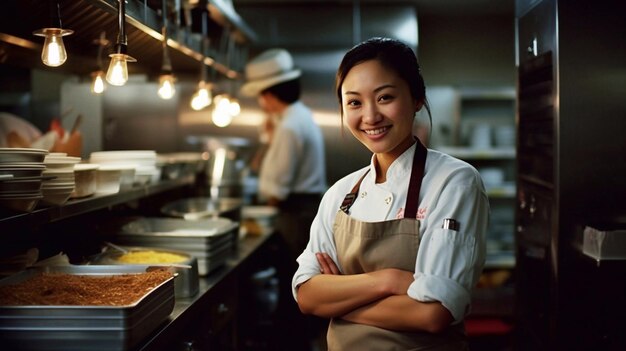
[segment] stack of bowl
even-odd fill
[[[0,148],[0,207],[7,208],[12,210],[29,212],[33,210],[42,198],[42,174],[46,167],[43,161],[49,151],[43,149],[21,148]]]
[[[69,199],[75,187],[74,165],[81,161],[80,157],[73,157],[63,153],[51,153],[45,157],[44,162],[46,169],[43,173],[44,176],[50,176],[55,178],[43,181],[41,190],[43,195],[42,202],[52,205],[62,205]]]
[[[130,166],[134,167],[134,185],[145,185],[151,183],[156,183],[160,178],[161,174],[160,170],[156,167],[157,159],[156,151],[152,150],[118,150],[116,151],[100,151],[91,153],[89,162],[101,165],[101,167],[112,168],[119,168],[121,171],[128,170]]]

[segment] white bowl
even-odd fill
[[[69,200],[71,194],[71,190],[69,190],[69,191],[49,193],[45,191],[42,191],[43,195],[41,202],[48,204],[55,205],[61,205],[65,203]]]
[[[74,166],[75,182],[75,188],[71,195],[71,198],[79,198],[88,196],[93,195],[96,191],[97,187],[96,178],[97,169],[99,168],[99,165],[93,164],[77,164]]]
[[[16,211],[25,212],[29,212],[33,211],[36,206],[43,197],[39,192],[39,195],[22,196],[4,197],[0,196],[0,207],[8,208]]]
[[[118,170],[120,173],[120,190],[127,190],[133,187],[135,182],[136,172],[136,166],[128,164],[109,164],[105,163],[103,164],[99,164],[99,169],[110,171]]]
[[[107,168],[102,165],[96,170],[96,193],[105,194],[118,193],[120,189],[121,174],[121,170],[117,168]]]
[[[41,179],[19,180],[10,180],[0,181],[0,193],[9,194],[17,194],[25,192],[33,191],[37,191],[41,189],[42,183]]]

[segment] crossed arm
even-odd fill
[[[328,254],[318,252],[316,256],[321,268],[322,273],[313,277],[298,287],[298,304],[301,311],[306,314],[311,314],[327,318],[338,317],[351,322],[375,326],[398,331],[410,331],[421,330],[435,333],[444,330],[453,322],[453,318],[449,311],[439,302],[422,302],[414,300],[407,295],[407,289],[414,279],[413,272],[390,268],[366,273],[350,275],[342,275]]]

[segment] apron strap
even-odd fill
[[[414,155],[412,172],[408,190],[404,213],[404,218],[408,218],[415,219],[417,216],[417,212],[419,201],[419,196],[421,189],[421,185],[424,174],[427,150],[420,140],[416,138],[416,147]]]
[[[416,148],[414,156],[411,174],[404,214],[404,218],[410,218],[415,219],[417,216],[417,211],[422,180],[424,174],[427,151],[426,147],[421,143],[419,139],[415,138],[416,142]],[[370,170],[368,169],[354,186],[350,193],[346,194],[342,203],[340,209],[347,214],[349,214],[349,210],[357,198],[360,186],[363,180]],[[411,196],[411,194],[415,194],[417,196]]]
[[[359,189],[362,182],[365,177],[369,172],[369,168],[361,177],[357,183],[355,184],[350,193],[346,194],[343,201],[341,206],[340,207],[341,210],[347,214],[349,214],[349,210],[355,201],[357,196],[358,196]]]

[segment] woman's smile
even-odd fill
[[[390,128],[391,130],[391,126],[383,126],[385,127],[381,127],[373,129],[363,129],[364,132],[369,136],[377,137],[378,136],[382,136],[382,134],[386,133]]]

